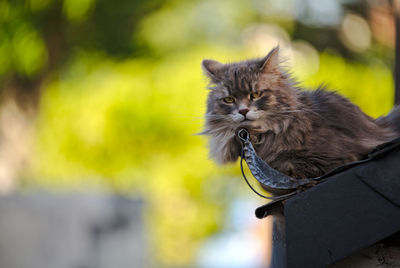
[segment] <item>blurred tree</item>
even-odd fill
[[[64,67],[75,53],[85,51],[96,51],[110,56],[119,58],[138,53],[142,50],[135,37],[136,28],[141,20],[147,13],[160,7],[161,0],[142,1],[138,0],[121,0],[117,2],[104,0],[2,0],[0,4],[0,87],[1,91],[0,108],[3,115],[0,119],[0,139],[2,146],[0,150],[0,188],[11,188],[17,171],[22,165],[29,146],[29,130],[35,117],[43,87],[43,82],[57,75],[58,71]]]
[[[114,57],[122,57],[136,53],[140,50],[140,45],[135,41],[134,34],[139,21],[149,12],[160,7],[161,0],[142,1],[138,0],[121,0],[117,2],[102,0],[5,0],[0,2],[0,56],[2,60],[0,67],[1,82],[6,96],[13,96],[22,108],[36,108],[39,99],[41,84],[51,74],[60,69],[73,54],[79,50],[99,51]]]

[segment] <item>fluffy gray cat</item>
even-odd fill
[[[279,65],[279,47],[270,52],[265,58],[227,64],[223,64],[213,60],[204,60],[202,64],[205,73],[210,79],[205,128],[202,134],[209,136],[210,156],[219,163],[235,162],[240,154],[240,145],[235,138],[235,132],[240,126],[248,129],[251,135],[251,140],[258,155],[272,167],[288,175],[296,178],[317,177],[336,167],[362,158],[376,146],[400,136],[400,108],[396,106],[388,116],[379,118],[375,120],[364,113],[355,105],[345,98],[333,92],[326,91],[323,87],[309,92],[299,87]]]

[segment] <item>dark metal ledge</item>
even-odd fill
[[[400,138],[373,152],[373,156],[370,161],[358,165],[332,176],[328,180],[294,196],[284,201],[272,202],[256,209],[256,217],[262,218],[268,215],[283,213],[284,217],[284,226],[279,228],[284,234],[276,234],[283,239],[279,247],[275,247],[273,267],[325,267],[374,244],[400,231]]]

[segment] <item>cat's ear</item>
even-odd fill
[[[202,66],[205,73],[210,79],[214,82],[218,81],[218,78],[221,71],[224,65],[218,61],[206,59],[202,61]]]
[[[261,64],[260,71],[264,73],[268,73],[275,72],[279,71],[279,46],[277,46],[269,52],[267,56],[262,59]]]

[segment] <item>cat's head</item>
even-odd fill
[[[264,133],[271,131],[277,134],[287,128],[289,124],[290,113],[296,110],[298,105],[297,95],[291,80],[285,72],[279,67],[279,48],[275,47],[265,58],[233,63],[225,64],[212,60],[204,60],[202,64],[204,72],[210,79],[209,93],[207,102],[206,125],[203,134],[211,136],[211,150],[213,150],[212,146],[225,146],[224,151],[220,148],[214,150],[221,150],[226,152],[214,152],[218,154],[227,153],[226,151],[230,145],[228,140],[233,138],[236,129],[240,127],[245,127],[252,133]],[[238,157],[229,157],[225,156],[216,157],[218,162],[223,162],[234,161]]]

